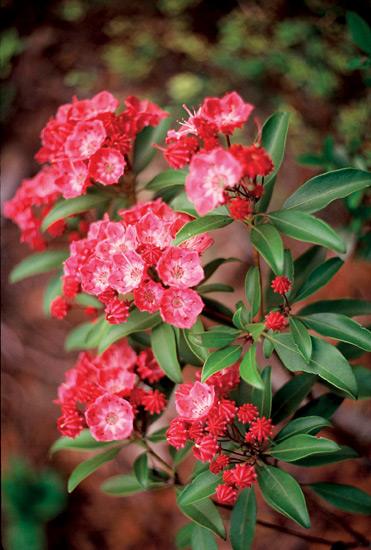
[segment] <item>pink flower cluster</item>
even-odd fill
[[[270,419],[259,417],[256,407],[251,404],[247,404],[237,407],[235,402],[227,397],[229,393],[239,383],[238,366],[234,366],[219,372],[211,377],[203,384],[199,382],[182,384],[175,393],[176,409],[179,417],[172,420],[166,434],[168,442],[177,449],[183,448],[189,440],[194,442],[193,451],[194,456],[203,462],[210,462],[210,470],[216,474],[223,471],[223,483],[217,487],[216,494],[221,503],[233,504],[237,497],[237,490],[250,487],[257,477],[254,468],[255,462],[268,438],[273,432],[273,427]],[[235,422],[238,421],[244,424],[249,424],[249,428],[243,435]],[[234,449],[229,446],[232,441],[235,445]]]
[[[106,319],[113,324],[124,322],[129,314],[129,303],[118,296],[133,293],[133,303],[142,311],[154,312],[159,310],[164,321],[181,328],[191,328],[203,308],[203,301],[193,288],[205,277],[199,256],[212,244],[212,240],[206,233],[187,240],[178,247],[170,245],[179,228],[192,219],[189,215],[174,212],[160,200],[137,205],[128,210],[121,210],[122,221],[111,222],[106,214],[104,219],[91,224],[86,238],[72,242],[70,246],[70,256],[65,262],[63,291],[66,298],[71,299],[81,290],[98,297],[105,305]]]
[[[126,110],[119,115],[114,114],[120,102],[107,91],[103,91],[91,99],[79,100],[73,98],[72,102],[59,107],[56,116],[50,119],[41,133],[42,145],[35,158],[41,163],[47,163],[35,177],[23,181],[14,198],[4,204],[4,215],[18,224],[22,231],[22,240],[37,250],[43,250],[47,245],[41,234],[40,227],[43,219],[61,194],[66,198],[76,197],[86,192],[87,187],[91,186],[93,181],[106,185],[116,184],[123,174],[128,161],[128,155],[133,145],[136,136],[146,125],[157,126],[161,120],[170,114],[149,101],[141,101],[134,96],[129,96],[125,101]],[[62,220],[50,227],[48,232],[55,236],[62,233],[66,226]]]
[[[171,166],[177,169],[189,164],[189,172],[185,186],[188,197],[194,204],[199,215],[204,215],[220,204],[230,205],[230,216],[242,221],[252,213],[254,202],[260,198],[264,191],[262,184],[257,182],[257,176],[264,177],[273,170],[272,160],[259,143],[252,143],[250,147],[239,145],[230,146],[229,136],[238,128],[242,128],[253,109],[252,105],[245,103],[235,91],[226,95],[221,99],[208,97],[195,113],[188,111],[189,117],[187,121],[183,121],[181,129],[177,131],[169,130],[167,137],[167,149],[163,149],[165,158]],[[220,134],[227,136],[228,150],[221,146],[219,139]]]
[[[61,406],[62,415],[58,420],[58,428],[64,436],[75,438],[83,428],[88,427],[96,441],[107,441],[120,440],[129,437],[135,428],[140,429],[140,422],[144,415],[150,415],[159,414],[165,407],[166,399],[164,395],[157,390],[148,389],[150,384],[157,382],[165,375],[161,368],[156,361],[151,350],[140,352],[138,356],[125,339],[119,343],[111,346],[100,356],[93,357],[89,352],[80,353],[76,366],[66,373],[66,381],[59,386],[57,403]]]

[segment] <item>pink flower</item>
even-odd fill
[[[221,484],[216,487],[216,493],[218,501],[222,504],[229,504],[231,505],[235,503],[237,499],[237,491],[232,487],[228,485],[222,484]]]
[[[148,411],[151,415],[158,414],[165,409],[165,405],[167,401],[164,394],[160,393],[158,389],[146,392],[142,399],[142,403],[144,406],[144,410]]]
[[[250,423],[256,419],[258,415],[258,411],[257,407],[249,403],[246,403],[241,406],[240,406],[237,414],[238,416],[238,420],[243,423],[246,424],[246,423]]]
[[[67,137],[65,148],[67,155],[72,159],[76,160],[89,159],[102,145],[106,137],[106,132],[103,123],[99,120],[95,120],[93,121],[81,121],[76,124],[72,133]]]
[[[217,456],[217,457],[214,461],[210,463],[210,471],[215,474],[222,472],[223,468],[229,464],[229,460],[230,460],[228,456],[222,453]]]
[[[235,92],[232,92],[225,95],[221,100],[217,98],[206,98],[202,107],[202,116],[211,122],[213,122],[223,134],[228,135],[233,133],[236,128],[242,128],[243,125],[247,120],[254,107],[250,104],[244,102],[240,96]]]
[[[142,380],[147,380],[151,384],[158,381],[166,375],[158,363],[155,358],[152,350],[148,349],[143,351],[139,353],[137,363],[137,372]]]
[[[249,487],[256,481],[257,475],[254,469],[254,466],[249,465],[245,462],[241,464],[237,464],[231,471],[230,469],[231,475],[231,479],[233,483],[237,489],[243,489]]]
[[[126,390],[130,390],[134,387],[135,381],[135,374],[127,369],[123,368],[120,366],[113,366],[111,367],[101,368],[98,373],[98,382],[101,387],[107,392],[114,394],[120,394]]]
[[[57,165],[59,173],[55,181],[55,185],[61,192],[66,199],[76,197],[86,193],[86,189],[90,185],[88,177],[88,169],[86,163],[82,161],[74,161],[69,160],[58,163]]]
[[[183,419],[179,418],[175,418],[170,422],[170,426],[166,433],[166,437],[170,445],[174,446],[178,450],[181,448],[185,447],[186,441],[188,440],[187,425]]]
[[[110,285],[108,280],[110,275],[110,266],[108,262],[104,262],[100,260],[93,254],[86,263],[80,270],[82,289],[89,294],[98,295],[105,291]]]
[[[50,311],[52,316],[60,320],[61,320],[67,315],[67,311],[72,307],[64,300],[64,298],[60,296],[56,296],[58,297],[54,298],[50,305]]]
[[[119,151],[111,148],[101,148],[91,157],[89,165],[89,174],[94,180],[98,181],[104,185],[109,185],[117,183],[120,177],[124,172],[124,168],[126,164],[126,161]]]
[[[268,315],[264,315],[266,320],[264,322],[267,328],[267,330],[272,329],[273,331],[277,331],[282,332],[284,329],[287,323],[283,314],[276,312],[271,311]]]
[[[164,289],[161,283],[156,283],[152,280],[148,280],[137,287],[134,291],[134,302],[137,307],[142,311],[147,311],[152,313],[158,310],[160,306],[164,291]]]
[[[261,441],[268,438],[268,436],[272,435],[274,426],[273,427],[271,419],[267,419],[263,416],[262,418],[258,417],[252,424],[251,429],[250,427],[250,432],[253,433],[257,440]]]
[[[239,162],[228,152],[219,147],[214,149],[209,153],[199,153],[194,156],[190,164],[190,172],[187,177],[185,187],[188,197],[195,205],[198,214],[202,216],[214,208],[219,204],[223,204],[225,200],[224,195],[224,189],[228,187],[232,187],[236,185],[240,179],[242,174],[242,169]]]
[[[129,303],[116,297],[115,297],[105,306],[106,320],[111,324],[120,324],[127,321],[129,314]]]
[[[215,398],[215,392],[213,387],[196,381],[193,385],[182,384],[179,389],[175,394],[176,409],[179,416],[187,420],[194,421],[205,417],[210,411],[213,406]]]
[[[136,362],[137,356],[135,352],[128,343],[126,339],[122,339],[120,342],[112,345],[100,356],[100,363],[103,368],[110,367],[119,367],[123,369],[130,370],[134,366]],[[132,380],[136,379],[134,373],[130,373],[133,375]]]
[[[121,440],[129,437],[133,430],[133,425],[134,415],[132,407],[128,401],[110,393],[106,393],[98,398],[85,410],[85,416],[87,424],[90,429],[93,436],[97,441],[106,441]]]
[[[220,446],[217,442],[216,437],[209,435],[207,435],[197,440],[193,448],[193,455],[199,460],[203,462],[210,462],[220,451]]]
[[[179,288],[188,288],[197,285],[204,277],[204,272],[202,268],[199,256],[197,252],[176,247],[171,246],[163,253],[157,265],[157,271],[162,281],[166,285],[173,286]]]
[[[170,288],[165,290],[161,303],[160,310],[161,316],[163,320],[180,328],[191,328],[196,321],[204,306],[203,302],[197,292],[191,289]]]
[[[113,259],[112,272],[109,278],[109,284],[120,293],[125,294],[131,291],[139,285],[142,279],[144,273],[145,265],[142,259],[136,252],[129,251],[124,254],[114,256]]]
[[[275,293],[279,293],[282,295],[286,294],[291,288],[292,281],[289,281],[288,277],[282,276],[277,276],[272,282],[271,286],[274,290]]]

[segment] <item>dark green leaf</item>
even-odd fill
[[[226,259],[222,258],[218,258],[213,260],[207,264],[204,268],[204,274],[205,276],[203,280],[203,283],[207,281],[215,272],[220,266],[226,263],[237,261],[241,261],[240,259],[231,257]]]
[[[240,331],[236,330],[235,332],[213,331],[201,333],[190,333],[189,336],[191,342],[198,346],[202,346],[208,348],[214,348],[218,349],[223,348],[233,343],[238,336],[240,335]]]
[[[257,406],[260,416],[264,416],[269,419],[271,415],[272,401],[271,376],[271,366],[266,366],[262,372],[261,377],[264,384],[263,390],[253,387],[251,394],[251,403],[256,406]]]
[[[197,287],[198,294],[202,295],[214,292],[234,292],[234,290],[231,286],[219,283],[216,283],[212,284],[204,285]]]
[[[178,344],[179,354],[182,360],[187,364],[199,367],[203,366],[203,362],[198,356],[194,354],[193,349],[193,344],[189,343],[188,339],[185,336],[185,329],[181,329],[180,331]]]
[[[274,345],[273,344],[268,338],[264,338],[263,345],[263,352],[265,357],[268,358],[270,357],[274,349]]]
[[[137,136],[135,144],[134,172],[138,174],[150,163],[157,151],[157,149],[151,144],[155,143],[159,144],[164,140],[171,123],[171,117],[167,117],[160,122],[156,127],[148,126],[143,129]]]
[[[298,290],[300,289],[307,279],[309,275],[317,266],[323,262],[326,256],[326,252],[325,248],[315,245],[309,249],[303,254],[296,259],[294,263],[294,280],[290,294],[290,300],[293,300]]]
[[[86,345],[88,349],[97,347],[109,329],[112,325],[106,320],[104,315],[99,318],[99,320],[92,324],[92,328],[87,335],[86,340]]]
[[[275,425],[282,421],[295,411],[305,397],[307,396],[316,380],[316,376],[311,374],[303,373],[291,379],[278,390],[273,397],[272,404],[272,420]]]
[[[254,341],[259,341],[259,338],[262,333],[266,328],[266,325],[263,323],[253,323],[249,324],[245,324],[245,330],[250,333]]]
[[[179,507],[182,513],[197,524],[210,530],[217,534],[220,538],[226,539],[226,534],[222,519],[216,507],[212,501],[207,498],[191,504],[180,506]]]
[[[240,366],[240,375],[248,384],[261,390],[263,390],[264,386],[259,369],[258,368],[256,360],[256,344],[252,344],[248,350],[242,360]]]
[[[117,475],[106,480],[101,486],[101,491],[106,494],[113,496],[121,497],[130,495],[139,492],[144,491],[142,486],[134,475]],[[147,489],[152,489],[164,487],[166,483],[160,482],[150,482],[147,487]]]
[[[263,224],[265,225],[252,226],[250,237],[252,246],[260,253],[276,275],[281,275],[283,271],[284,261],[283,242],[278,232],[271,224]]]
[[[342,266],[344,262],[339,258],[331,258],[318,266],[311,272],[301,288],[298,291],[295,297],[295,301],[299,301],[305,299],[313,294],[328,283],[334,276]]]
[[[306,485],[310,488],[319,496],[329,504],[336,507],[351,513],[369,515],[371,514],[371,496],[363,491],[353,486],[333,483],[319,482]]]
[[[268,216],[273,225],[281,232],[290,237],[300,241],[312,243],[324,246],[340,253],[345,253],[345,246],[343,242],[334,230],[323,221],[305,212],[297,210],[280,210],[282,211],[271,212]]]
[[[328,420],[323,418],[319,416],[306,416],[308,417],[297,418],[288,423],[276,436],[273,440],[278,443],[285,440],[290,437],[302,434],[306,434],[313,435],[317,434],[322,428],[327,427],[332,425]]]
[[[353,38],[354,42],[365,52],[371,57],[371,31],[370,27],[366,21],[355,12],[351,11],[346,11],[346,21]]]
[[[180,193],[171,201],[170,205],[174,211],[183,212],[188,214],[196,218],[200,218],[198,214],[193,203],[189,200],[187,195],[185,191]]]
[[[168,430],[169,426],[165,426],[165,427],[159,429],[147,436],[146,437],[147,440],[153,443],[162,442],[162,441],[166,441],[166,431]]]
[[[281,209],[292,210],[298,210],[309,213],[314,213],[324,208],[333,200],[345,197],[358,190],[366,187],[371,184],[371,176],[368,172],[351,168],[345,168],[316,176],[305,183],[286,200]]]
[[[326,300],[315,302],[306,306],[299,311],[297,315],[300,316],[304,316],[319,313],[338,313],[352,317],[366,315],[371,315],[371,302],[367,302],[364,300],[345,298],[342,299]]]
[[[233,313],[230,308],[227,307],[223,304],[216,300],[204,296],[202,299],[205,305],[205,307],[202,313],[206,318],[209,314],[208,310],[217,311],[215,312],[220,313],[226,317],[232,320],[233,314]]]
[[[191,544],[192,550],[218,550],[217,544],[213,533],[209,530],[199,525],[195,525],[192,535]]]
[[[143,488],[146,489],[149,483],[148,472],[148,458],[147,453],[144,453],[138,456],[133,465],[133,472],[138,481]]]
[[[229,531],[231,544],[233,550],[250,550],[253,541],[257,515],[257,508],[254,488],[247,488],[241,492],[233,508],[230,520],[230,527]]]
[[[46,231],[49,226],[56,222],[69,216],[105,205],[111,198],[102,192],[101,194],[95,193],[93,194],[80,195],[80,196],[58,202],[50,211],[44,219],[41,227],[42,231]]]
[[[245,292],[247,300],[250,306],[251,314],[252,319],[258,313],[261,301],[260,273],[259,267],[255,266],[251,266],[246,276],[245,281]]]
[[[193,343],[190,338],[191,334],[198,333],[203,333],[204,329],[203,324],[199,317],[196,322],[191,329],[184,329],[183,332],[186,341],[188,345],[191,350],[200,360],[202,364],[206,361],[210,354],[208,349],[200,346]]]
[[[335,347],[320,338],[312,337],[312,344],[313,348],[311,360],[308,364],[302,357],[297,348],[290,334],[281,334],[267,335],[273,342],[277,353],[283,363],[290,371],[294,372],[301,371],[313,374],[317,374],[325,380],[336,387],[346,392],[356,399],[357,393],[356,382],[353,373],[349,364]]]
[[[95,296],[83,292],[76,295],[75,300],[78,303],[86,307],[93,307],[98,309],[102,309],[104,308],[104,304],[98,300]]]
[[[334,393],[326,393],[315,399],[309,400],[311,401],[299,409],[295,412],[295,417],[299,417],[318,416],[328,419],[332,416],[341,405],[344,399],[345,398]]]
[[[356,322],[348,317],[344,315],[336,313],[318,313],[301,318],[302,320],[309,328],[326,337],[332,338],[355,345],[366,351],[371,351],[371,333]]]
[[[170,447],[170,454],[173,460],[174,465],[175,469],[187,456],[190,452],[193,447],[193,442],[188,440],[183,448],[178,449],[178,450],[174,447]]]
[[[178,360],[175,335],[173,327],[167,323],[161,323],[153,328],[151,336],[151,343],[153,352],[157,361],[167,376],[175,383],[182,383],[182,375],[180,365]]]
[[[202,370],[201,381],[203,383],[212,375],[217,372],[236,363],[240,357],[242,351],[242,347],[238,345],[234,345],[223,349],[212,352],[207,359]]]
[[[355,376],[357,382],[358,388],[358,399],[367,399],[371,398],[371,371],[364,367],[356,365],[357,366],[353,366],[353,372]]]
[[[68,492],[72,492],[79,484],[83,480],[107,462],[113,459],[120,451],[122,447],[115,447],[110,449],[109,449],[100,454],[93,457],[93,458],[83,462],[76,467],[71,474],[68,480]]]
[[[232,320],[234,325],[239,329],[244,331],[245,329],[245,325],[249,322],[250,318],[250,314],[245,305],[238,302],[236,305],[237,309],[233,316]]]
[[[194,479],[192,483],[185,488],[178,497],[178,504],[181,506],[190,504],[206,498],[213,495],[217,486],[221,483],[223,474],[214,474],[209,470],[200,474]]]
[[[62,267],[63,263],[69,256],[69,251],[64,249],[62,250],[49,250],[39,253],[33,254],[27,257],[18,264],[11,272],[9,278],[10,282],[14,283],[28,277]]]
[[[280,469],[263,463],[262,466],[256,467],[259,487],[263,497],[271,507],[280,513],[292,519],[305,528],[310,529],[310,521],[305,501],[304,496],[299,485],[294,478],[287,473]]]
[[[119,339],[127,336],[135,332],[146,330],[152,328],[161,322],[160,312],[151,313],[153,314],[144,311],[142,312],[138,309],[134,309],[131,313],[126,323],[119,325],[112,325],[108,330],[101,342],[98,349],[99,354],[103,353],[106,349]]]
[[[148,190],[155,190],[153,191],[161,190],[167,187],[172,186],[183,186],[186,180],[188,173],[183,170],[175,170],[171,169],[162,172],[154,177],[145,187]]]
[[[177,233],[171,244],[173,246],[177,246],[190,238],[203,233],[220,228],[227,226],[233,222],[233,218],[227,216],[217,215],[209,215],[189,222],[184,225]]]
[[[65,341],[64,347],[66,351],[81,350],[89,349],[87,342],[88,336],[91,331],[93,327],[93,322],[88,322],[78,326],[69,333]]]
[[[338,351],[349,361],[351,361],[359,357],[365,353],[364,350],[363,350],[356,346],[352,345],[348,343],[340,342],[337,346]]]
[[[286,439],[268,450],[267,453],[275,458],[275,459],[287,462],[293,462],[308,456],[337,451],[340,447],[334,442],[330,440],[306,434],[299,434]]]
[[[64,274],[62,269],[49,283],[45,290],[43,300],[43,307],[44,315],[51,318],[50,306],[52,301],[58,296],[62,295],[62,289],[63,281],[60,277]]]
[[[300,321],[294,317],[290,317],[289,321],[289,325],[293,340],[302,356],[306,362],[309,362],[311,357],[312,351],[312,343],[311,338],[304,324]]]
[[[71,450],[86,451],[99,450],[103,448],[111,445],[116,442],[104,442],[95,440],[91,434],[90,429],[85,429],[74,439],[67,437],[62,437],[55,441],[51,447],[49,453],[52,454],[59,450]]]
[[[175,536],[175,544],[176,550],[184,550],[189,547],[191,546],[191,542],[192,534],[195,528],[195,524],[191,523],[188,523],[178,530]]]
[[[359,457],[358,453],[349,447],[343,445],[340,449],[334,452],[326,453],[322,453],[316,456],[310,456],[296,461],[291,463],[297,466],[308,467],[318,467],[336,463],[353,458],[357,458]]]

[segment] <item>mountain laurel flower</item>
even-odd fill
[[[50,311],[52,316],[60,320],[63,320],[65,316],[66,316],[69,309],[71,309],[71,305],[67,303],[63,297],[61,296],[56,296],[58,297],[54,298],[50,305]]]
[[[243,125],[247,120],[254,107],[250,104],[244,102],[242,98],[235,91],[227,94],[221,99],[217,98],[206,98],[201,110],[201,114],[209,121],[215,124],[221,133],[228,135],[232,134],[236,128],[242,128]]]
[[[130,305],[128,301],[121,300],[115,296],[106,306],[104,310],[106,314],[105,317],[107,321],[111,324],[120,324],[127,321],[129,314],[129,309]]]
[[[185,447],[185,445],[188,439],[187,425],[186,421],[180,418],[174,418],[170,423],[170,427],[166,432],[166,436],[168,443],[178,450]]]
[[[195,290],[189,289],[183,289],[171,287],[165,290],[161,302],[160,309],[160,313],[163,320],[180,328],[191,328],[196,321],[204,306],[202,300]]]
[[[216,495],[218,500],[221,504],[225,504],[232,505],[236,502],[237,498],[237,491],[232,486],[223,484],[221,484],[216,487]]]
[[[207,435],[197,440],[193,448],[193,455],[204,463],[209,462],[220,452],[221,448],[217,441],[215,437],[211,435]]]
[[[237,414],[238,418],[239,421],[245,424],[253,422],[257,417],[258,415],[258,410],[257,406],[255,406],[249,403],[246,403],[241,406],[240,406]]]
[[[176,409],[179,416],[184,419],[191,421],[200,419],[208,415],[214,404],[215,396],[215,392],[213,387],[196,381],[194,384],[182,384],[176,392],[175,397]]]
[[[252,484],[256,481],[257,475],[255,471],[253,466],[249,465],[245,462],[241,464],[237,464],[234,468],[230,470],[231,474],[231,479],[234,486],[238,489],[250,488]]]
[[[109,148],[100,148],[91,158],[89,164],[89,175],[95,180],[105,185],[109,185],[117,183],[120,177],[124,173],[124,169],[126,162],[121,153],[115,149]]]
[[[142,404],[144,405],[144,409],[150,413],[151,415],[158,414],[164,409],[167,401],[164,394],[160,393],[158,389],[146,392],[142,400]]]
[[[268,438],[268,436],[272,435],[274,426],[273,427],[271,419],[267,419],[263,416],[262,418],[258,417],[251,425],[250,432],[254,434],[257,440],[262,441]]]
[[[287,323],[283,314],[276,312],[271,311],[268,315],[264,315],[266,320],[264,322],[267,328],[267,330],[272,329],[273,331],[277,331],[282,332],[284,329]]]
[[[98,441],[108,441],[121,440],[129,437],[133,430],[134,413],[131,405],[128,401],[110,393],[105,393],[99,397],[86,409],[85,414],[86,421],[93,437]]]
[[[188,250],[178,247],[170,246],[162,255],[157,265],[157,271],[162,281],[166,285],[181,288],[187,288],[195,286],[204,278],[204,274],[199,255],[196,251]]]
[[[292,281],[289,281],[288,277],[282,276],[277,276],[272,282],[271,286],[274,290],[275,293],[279,293],[282,295],[286,294],[291,288]]]

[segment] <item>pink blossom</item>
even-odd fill
[[[188,288],[197,285],[204,277],[204,272],[202,268],[199,256],[197,252],[176,247],[171,246],[163,253],[157,265],[157,271],[163,283],[166,285],[182,288]]]
[[[120,177],[124,172],[124,168],[126,164],[126,161],[119,151],[111,148],[99,148],[91,158],[89,164],[89,174],[94,180],[98,181],[104,185],[109,185],[117,183]]]
[[[98,398],[85,410],[85,416],[87,424],[90,429],[93,436],[97,441],[106,441],[121,440],[126,438],[133,432],[133,425],[134,415],[132,407],[128,401],[110,393],[106,393]]]
[[[171,287],[165,291],[161,303],[160,310],[161,316],[163,320],[180,328],[191,328],[196,321],[204,306],[202,300],[195,290],[189,289],[183,289]]]
[[[76,160],[89,159],[101,146],[106,138],[106,134],[103,123],[99,120],[95,120],[93,121],[81,121],[76,124],[72,133],[67,137],[65,148],[67,155],[72,159]]]
[[[126,227],[121,223],[113,222],[109,222],[105,228],[104,227],[106,237],[101,240],[97,243],[96,250],[97,256],[103,260],[108,260],[112,259],[113,255],[122,254],[128,251],[135,251],[138,244],[137,235],[135,226],[130,226]]]
[[[159,309],[164,292],[164,289],[161,283],[156,283],[152,280],[148,280],[139,286],[134,290],[134,302],[137,307],[142,311],[147,311],[153,313]]]
[[[221,100],[217,98],[206,98],[202,107],[202,116],[217,125],[218,129],[224,134],[228,135],[233,133],[236,128],[242,128],[243,125],[247,120],[251,112],[254,108],[251,104],[245,103],[239,95],[236,92],[232,92],[225,95]]]
[[[136,252],[129,251],[124,254],[113,256],[112,274],[109,277],[109,284],[120,293],[125,294],[131,291],[139,285],[144,274],[145,264],[141,258]]]
[[[86,188],[90,185],[88,177],[88,168],[84,161],[76,161],[66,160],[58,164],[59,174],[55,181],[56,186],[61,192],[66,199],[73,198],[86,193]]]
[[[89,294],[98,295],[105,291],[110,285],[108,280],[110,275],[110,266],[108,262],[105,262],[99,259],[93,254],[86,263],[80,268],[81,282],[82,289]]]
[[[126,369],[121,366],[113,366],[111,367],[101,368],[98,373],[98,382],[101,387],[107,392],[114,394],[118,394],[123,392],[128,389],[130,390],[134,387],[135,381],[135,374]]]
[[[128,343],[126,339],[122,339],[120,342],[112,345],[105,351],[101,354],[99,361],[100,365],[104,368],[120,367],[126,370],[131,370],[134,366],[136,362],[137,356],[135,352]],[[134,381],[134,377],[130,379]]]
[[[157,246],[160,248],[164,248],[169,245],[172,239],[170,232],[171,222],[162,219],[151,211],[148,212],[140,219],[136,225],[138,240],[143,244],[152,244]]]
[[[213,387],[196,381],[193,385],[189,386],[188,384],[182,384],[179,389],[175,394],[176,409],[179,417],[192,421],[204,418],[210,411],[214,404],[215,396],[215,392]]]

